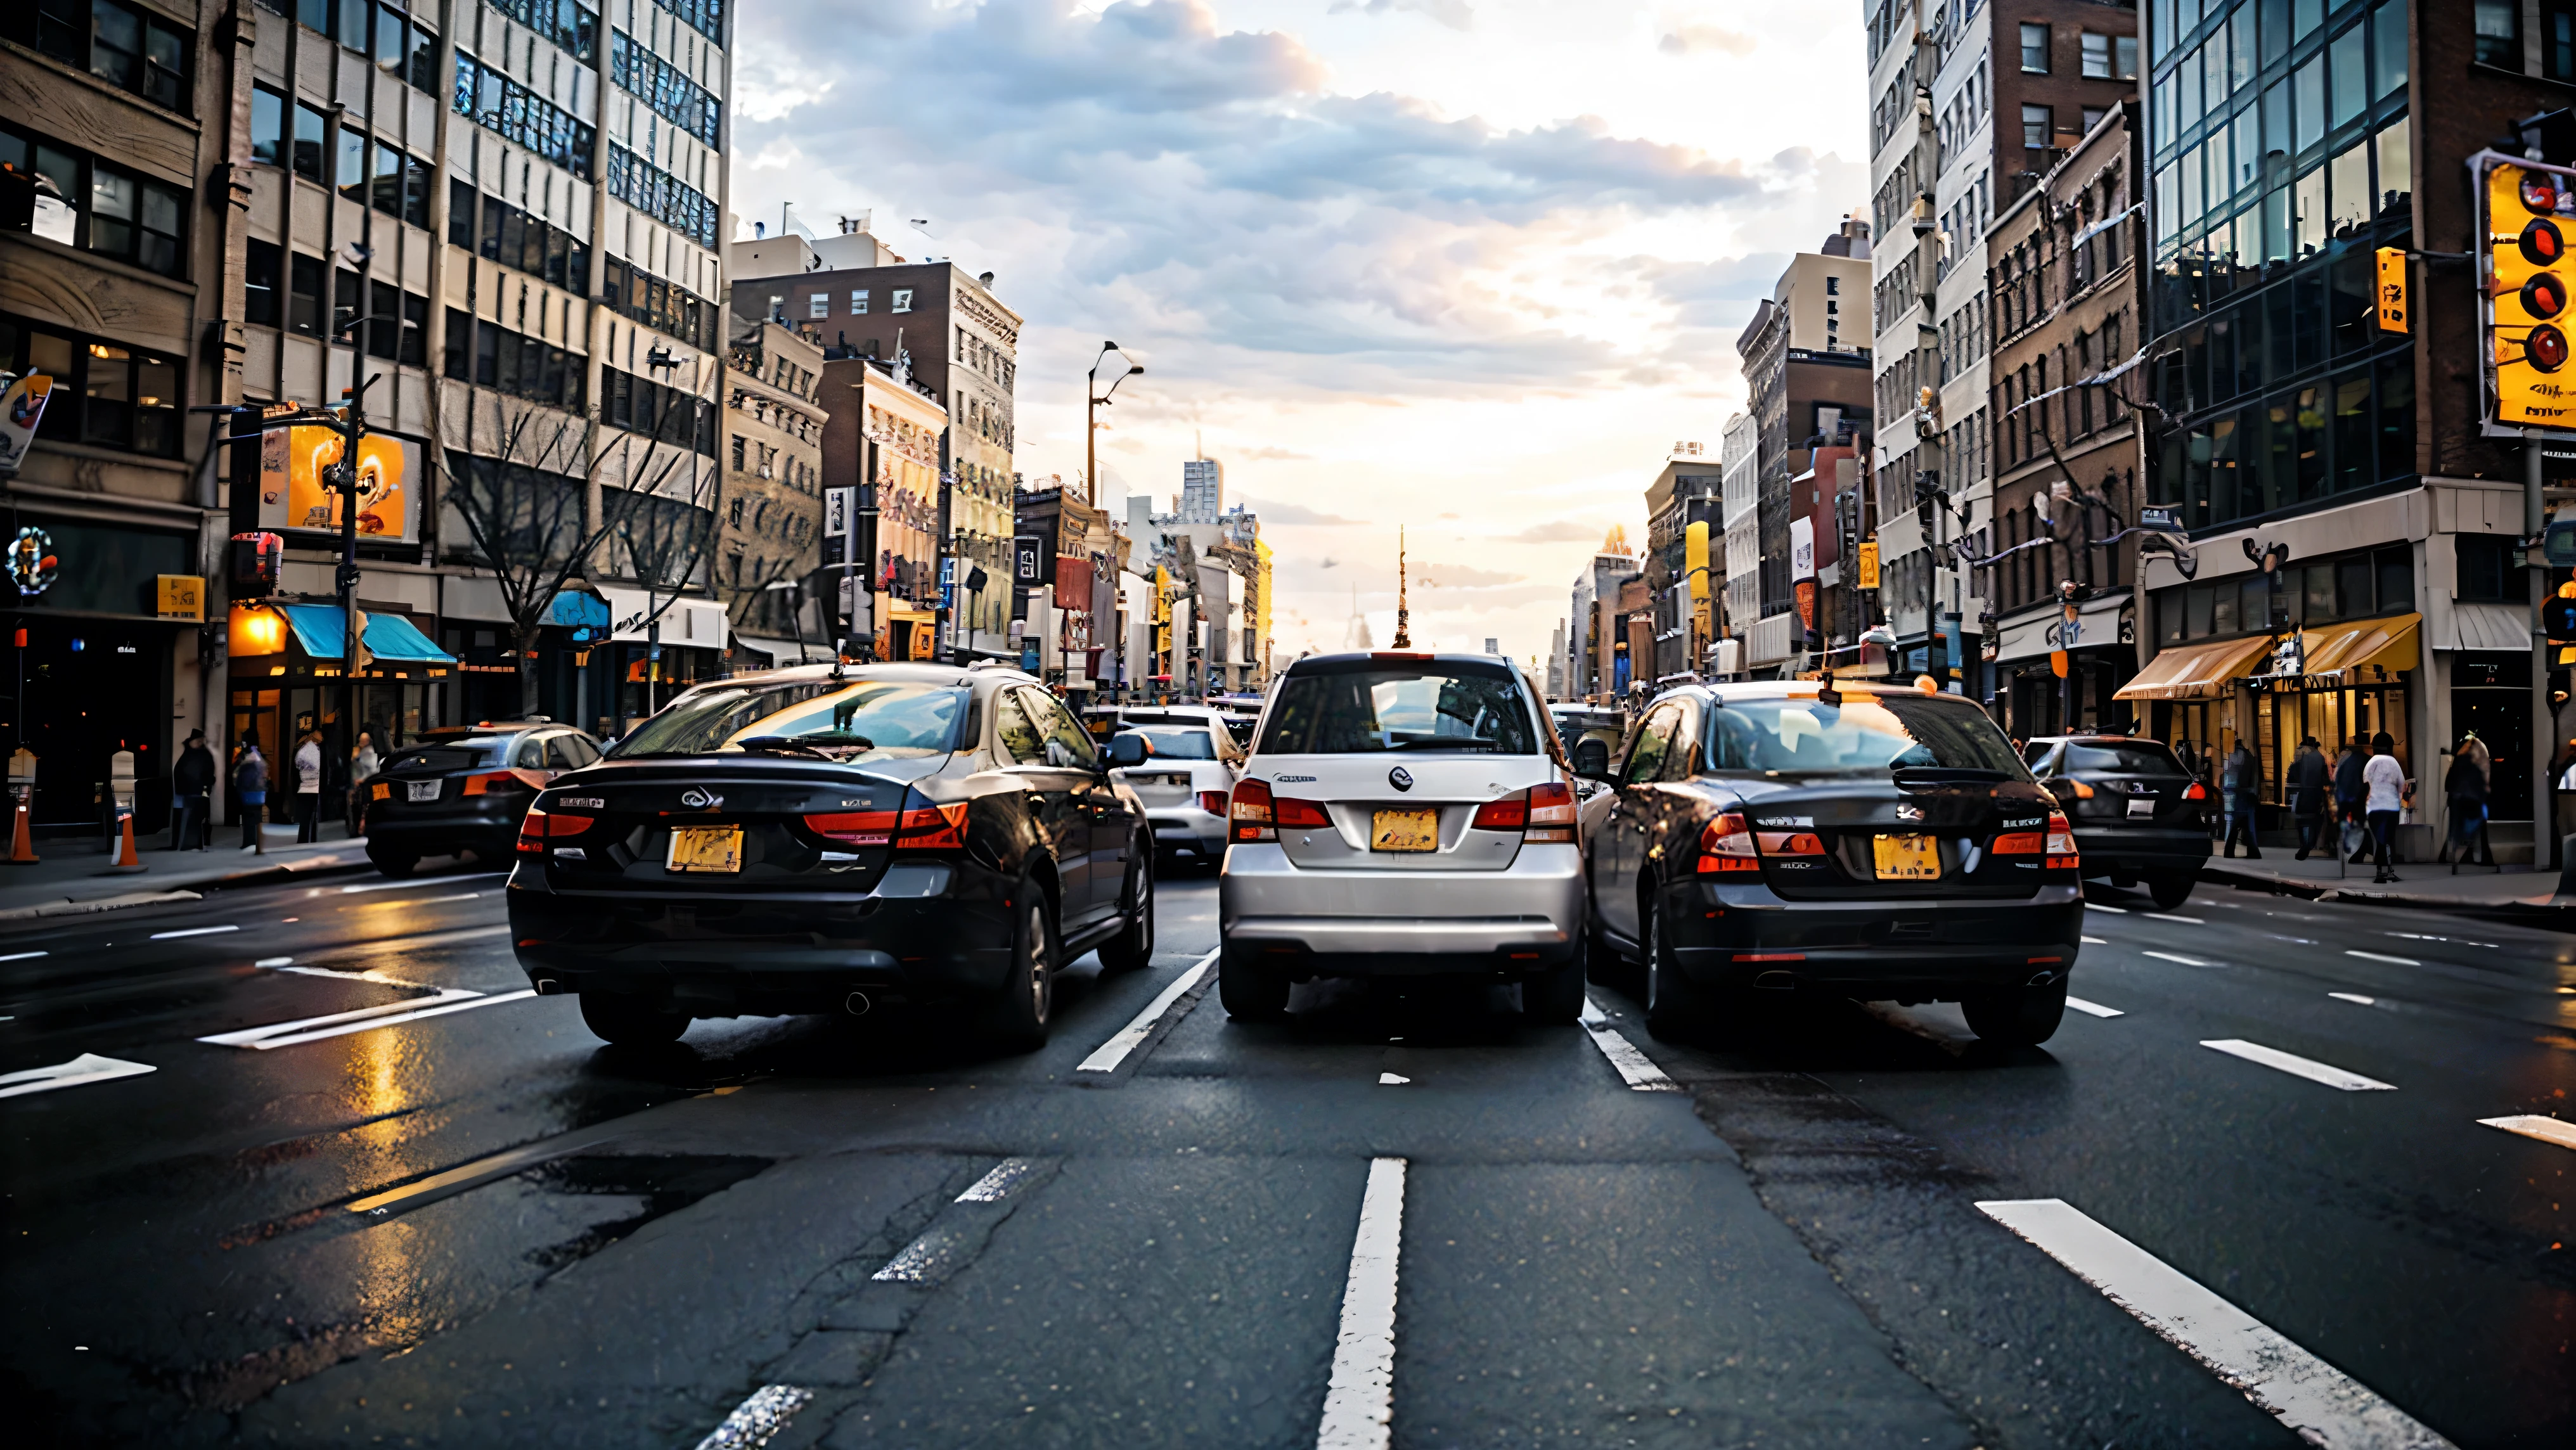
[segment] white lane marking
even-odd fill
[[[1979,1202],[1976,1207],[2049,1255],[2231,1385],[2309,1444],[2352,1450],[2440,1450],[2451,1443],[2382,1398],[2227,1301],[2060,1199]]]
[[[2119,908],[2089,901],[2085,903],[2088,910],[2097,911],[2113,914],[2128,914],[2127,909]]]
[[[2373,1006],[2377,1002],[2374,997],[2358,994],[2342,992],[2328,992],[2330,998],[2365,1006]]]
[[[2314,1061],[2276,1049],[2239,1039],[2201,1040],[2201,1046],[2345,1091],[2395,1090],[2395,1085],[2368,1078],[2331,1065]]]
[[[1633,1091],[1679,1091],[1679,1086],[1626,1037],[1607,1026],[1608,1016],[1587,995],[1580,1023],[1597,1048]]]
[[[23,1095],[149,1073],[157,1070],[153,1065],[130,1062],[85,1053],[64,1063],[0,1075],[0,1097]]]
[[[2153,920],[2182,922],[2192,924],[2206,924],[2202,918],[2157,912],[2141,913],[2144,919]]]
[[[1179,998],[1202,980],[1220,953],[1212,950],[1163,989],[1130,1023],[1077,1065],[1077,1072],[1112,1073],[1148,1038],[1163,1016]]]
[[[296,960],[291,955],[259,959],[254,962],[254,967],[260,969],[278,969],[290,966]]]
[[[429,1195],[440,1195],[449,1190],[461,1191],[615,1139],[617,1132],[595,1128],[563,1135],[486,1156],[421,1179],[354,1200],[345,1206],[349,1212],[363,1214],[375,1213]]]
[[[0,962],[39,958],[49,955],[46,951],[39,950],[0,955]]]
[[[2476,1120],[2481,1124],[2576,1150],[2576,1124],[2555,1118],[2537,1115],[2516,1115],[2504,1117]]]
[[[960,1203],[988,1203],[1000,1201],[1031,1176],[1038,1165],[1031,1159],[1012,1157],[1004,1160],[953,1200]]]
[[[241,929],[238,925],[219,925],[189,929],[184,929],[153,933],[149,939],[158,940],[191,937],[212,934],[235,932]]]
[[[2081,944],[2105,945],[2109,944],[2106,939],[2080,935],[2079,940]]]
[[[425,884],[417,880],[387,880],[340,887],[341,894],[352,894],[409,887],[416,889]],[[506,872],[485,872],[445,878],[431,884],[440,885],[506,875]]]
[[[713,1430],[698,1443],[695,1450],[755,1450],[767,1444],[812,1397],[811,1391],[795,1386],[773,1384],[762,1387],[741,1403]]]
[[[2416,967],[2423,965],[2419,960],[2397,956],[2347,949],[2345,955],[2356,958],[2384,963]]]
[[[1350,1260],[1335,1352],[1317,1440],[1318,1450],[1386,1450],[1391,1441],[1392,1375],[1399,1256],[1407,1162],[1400,1157],[1372,1159]]]
[[[1411,1083],[1411,1078],[1390,1072],[1382,1072],[1378,1081],[1378,1085],[1403,1085]]]
[[[2066,1005],[2070,1008],[2100,1018],[2112,1018],[2125,1015],[2122,1010],[2112,1008],[2070,995],[2066,1000]]]
[[[926,1283],[933,1274],[946,1267],[960,1246],[960,1239],[953,1228],[934,1226],[908,1245],[871,1276],[876,1282]]]
[[[489,995],[458,989],[441,989],[438,995],[422,1003],[417,1001],[391,1004],[297,1022],[278,1024],[197,1039],[212,1044],[267,1050],[398,1025],[477,1008],[534,998],[537,994],[532,989]]]
[[[2210,967],[2212,963],[2189,956],[2153,951],[2146,951],[2141,954],[2148,957],[2193,967]]]

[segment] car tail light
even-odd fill
[[[543,855],[551,842],[579,835],[590,829],[595,818],[586,816],[554,815],[532,807],[523,817],[516,845],[516,853],[526,855]]]
[[[801,818],[808,829],[825,838],[855,846],[883,846],[892,841],[901,814],[892,810],[806,814]]]
[[[2046,833],[2044,869],[2072,871],[2080,869],[2080,860],[2069,820],[2062,812],[2052,812],[2049,818]]]
[[[1321,828],[1331,825],[1329,815],[1320,803],[1283,797],[1275,800],[1275,822],[1278,827]]]
[[[2047,851],[2047,834],[2042,831],[2023,831],[1996,835],[1988,848],[1990,855],[2018,855],[2041,856]]]
[[[542,773],[527,769],[513,768],[470,775],[465,778],[462,794],[468,797],[487,794],[503,794],[521,790],[542,790],[548,781]]]
[[[1246,779],[1237,782],[1232,790],[1229,808],[1229,839],[1234,842],[1276,841],[1273,795],[1267,783],[1259,780]]]
[[[1486,802],[1477,809],[1471,823],[1473,829],[1518,832],[1524,830],[1528,821],[1529,805],[1526,791],[1516,793]]]
[[[1741,813],[1728,812],[1707,823],[1700,834],[1696,872],[1700,874],[1739,872],[1759,872],[1759,863],[1756,857],[1756,842]]]
[[[2195,781],[2190,784],[2182,794],[2181,799],[2195,801],[2208,799],[2208,793],[2200,782]]]
[[[916,789],[908,793],[894,840],[896,849],[962,849],[967,825],[968,802],[932,803]]]
[[[1524,842],[1542,842],[1573,843],[1576,839],[1577,809],[1572,787],[1561,781],[1553,781],[1533,787],[1529,792],[1528,824],[1524,832]]]
[[[1226,792],[1218,791],[1201,791],[1196,793],[1197,808],[1207,813],[1217,815],[1224,815],[1227,810],[1228,797]]]
[[[2077,780],[2070,782],[2073,795],[2078,799],[2091,799],[2095,794],[2095,789],[2083,781]]]
[[[1756,837],[1758,849],[1762,855],[1821,856],[1827,853],[1819,835],[1812,832],[1761,832]]]

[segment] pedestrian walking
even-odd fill
[[[2226,818],[2226,831],[2222,855],[2233,858],[2238,837],[2243,837],[2247,850],[2246,859],[2260,859],[2254,826],[2259,786],[2259,768],[2250,750],[2240,741],[2226,759],[2222,783]]]
[[[348,831],[353,839],[361,834],[364,817],[364,786],[381,768],[381,757],[373,741],[371,732],[362,731],[359,736],[351,777],[347,787],[345,818]]]
[[[2367,858],[2365,769],[2368,754],[2360,737],[2356,736],[2347,741],[2335,767],[2333,790],[2337,815],[2342,826],[2340,848],[2350,864],[2362,864]]]
[[[2445,801],[2449,830],[2442,854],[2449,857],[2454,876],[2462,859],[2466,857],[2473,840],[2484,841],[2488,801],[2488,778],[2471,747],[2477,744],[2475,735],[2469,735],[2455,751],[2444,781]],[[2493,865],[2491,845],[2481,853],[2487,858],[2479,864]]]
[[[2298,830],[2299,846],[2294,859],[2304,861],[2316,847],[2323,833],[2330,796],[2331,772],[2319,743],[2313,735],[2302,740],[2291,769],[2292,809]]]
[[[218,776],[218,767],[201,729],[191,731],[172,770],[173,793],[178,807],[174,829],[172,850],[210,849],[210,795]]]
[[[296,819],[298,844],[319,842],[320,821],[319,812],[323,782],[322,732],[316,729],[307,733],[294,755],[295,787],[294,815]]]
[[[2395,758],[2393,737],[2383,730],[2372,737],[2372,753],[2363,770],[2366,793],[2364,804],[2376,852],[2375,883],[2397,882],[2393,858],[2393,836],[2404,802],[2406,781],[2403,768]]]
[[[255,741],[245,740],[233,767],[233,785],[243,806],[243,850],[259,850],[268,782],[268,766]]]

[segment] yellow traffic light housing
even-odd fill
[[[2376,250],[2376,327],[2381,333],[2403,335],[2411,333],[2411,299],[2406,269],[2406,251],[2397,247],[2381,247]]]
[[[2485,360],[2494,422],[2510,426],[2568,427],[2576,424],[2576,373],[2564,372],[2575,353],[2568,330],[2576,321],[2569,308],[2576,289],[2569,243],[2576,238],[2576,171],[2489,156],[2481,199],[2485,214],[2483,254],[2487,302]],[[2390,249],[2381,249],[2381,328],[2387,330],[2387,280]],[[2399,261],[2402,298],[2402,254]]]

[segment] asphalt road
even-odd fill
[[[493,875],[264,889],[10,930],[0,941],[0,1076],[98,1058],[96,1075],[42,1092],[0,1077],[7,1166],[0,1384],[17,1444],[695,1445],[734,1416],[776,1446],[2159,1446],[2334,1444],[2576,1444],[2576,1276],[2565,1207],[2576,1150],[2479,1121],[2567,1113],[2576,1074],[2576,938],[2458,918],[2207,888],[2174,915],[2109,892],[2073,979],[2085,1002],[2045,1048],[2000,1052],[1972,1043],[1955,1009],[1760,1002],[1685,1045],[1649,1039],[1624,982],[1595,982],[1593,1027],[1525,1028],[1506,994],[1301,988],[1287,1025],[1231,1024],[1194,969],[1215,943],[1212,881],[1167,881],[1153,969],[1104,979],[1087,959],[1065,979],[1049,1048],[997,1058],[934,1014],[703,1022],[669,1050],[602,1049],[567,1001],[519,995]]]

